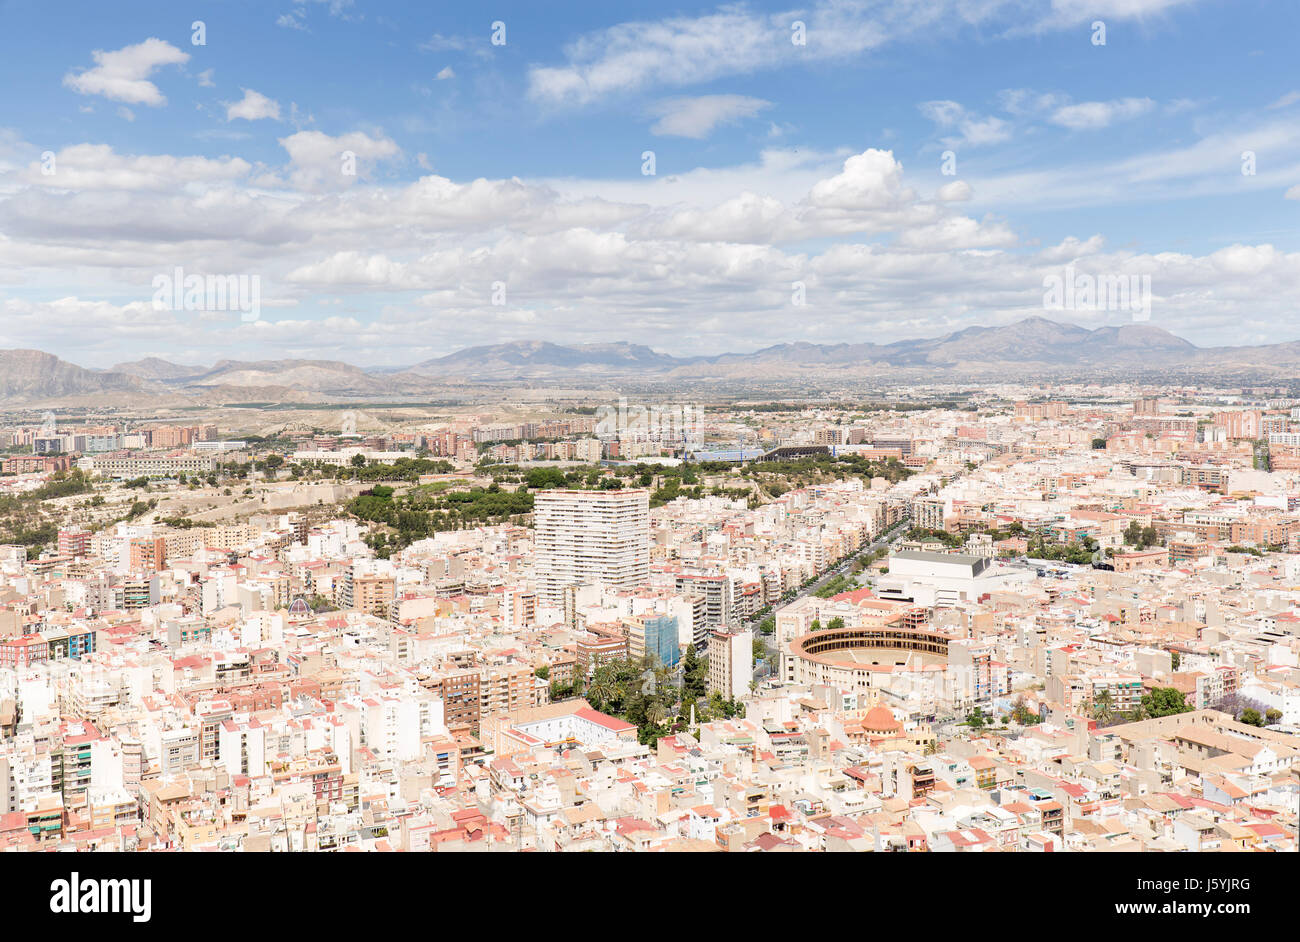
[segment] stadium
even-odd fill
[[[783,654],[783,676],[788,683],[828,685],[847,690],[882,687],[900,675],[932,675],[939,683],[948,666],[948,636],[934,632],[895,627],[848,627],[820,630],[795,638]]]

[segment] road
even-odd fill
[[[864,549],[847,557],[841,562],[825,572],[814,582],[798,590],[792,598],[780,601],[773,606],[773,610],[784,607],[818,591],[828,582],[836,576],[845,574],[858,559],[873,552],[878,549],[901,541],[912,525],[910,518],[904,518],[892,527],[882,532],[881,536]],[[774,665],[778,651],[769,647],[769,657],[755,665],[755,679],[760,681],[775,672]],[[756,628],[756,624],[769,615],[747,618],[740,623],[740,629]],[[945,482],[950,485],[962,477],[964,472],[959,471]]]
[[[740,629],[756,629],[757,624],[774,613],[775,609],[785,607],[818,591],[837,576],[846,574],[859,559],[881,548],[900,541],[906,533],[910,525],[910,521],[905,519],[883,533],[867,547],[845,558],[839,563],[826,571],[812,583],[796,591],[795,595],[788,600],[778,602],[774,607],[773,612],[760,616],[754,616],[740,622]],[[773,665],[777,652],[775,648],[769,647],[770,656],[755,665],[755,680],[760,681],[775,672]],[[766,640],[766,636],[757,635]]]

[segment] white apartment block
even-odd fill
[[[633,588],[647,583],[649,574],[649,495],[645,489],[586,491],[553,489],[537,492],[534,507],[536,574],[539,600],[557,606],[562,604],[565,587],[598,583],[617,588]]]
[[[243,775],[258,777],[266,774],[266,729],[255,722],[239,722],[225,720],[218,731],[220,762],[231,776]]]
[[[217,459],[211,455],[196,455],[192,453],[180,453],[172,455],[132,455],[110,454],[80,459],[78,467],[105,477],[132,478],[143,476],[172,475],[180,472],[189,473],[211,473],[217,469]]]

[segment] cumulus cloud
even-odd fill
[[[169,155],[126,156],[117,154],[107,145],[78,144],[62,149],[54,154],[55,174],[44,174],[40,162],[29,164],[22,179],[31,186],[78,190],[166,190],[198,183],[211,184],[228,182],[245,177],[251,171],[251,164],[239,158],[176,157]]]
[[[110,52],[95,50],[92,55],[96,65],[79,73],[68,73],[63,80],[64,85],[83,95],[96,95],[129,104],[159,106],[166,103],[166,98],[148,78],[157,69],[165,65],[184,64],[191,57],[165,41],[155,38],[150,38],[141,43]]]
[[[936,199],[942,202],[960,202],[970,200],[973,192],[969,184],[965,181],[957,180],[941,186],[936,194]]]
[[[1007,322],[1042,310],[1042,278],[1073,262],[1081,272],[1150,274],[1158,302],[1152,319],[1179,332],[1244,339],[1295,316],[1287,305],[1300,284],[1300,256],[1269,245],[1232,244],[1204,255],[1107,249],[1102,236],[1084,232],[1045,247],[1021,243],[1005,218],[966,210],[977,196],[964,180],[949,180],[933,192],[933,169],[914,179],[892,151],[873,148],[855,154],[769,149],[755,164],[684,171],[677,180],[594,181],[454,180],[430,173],[410,182],[386,183],[374,167],[402,156],[396,144],[374,129],[333,136],[307,130],[283,138],[285,165],[268,167],[236,158],[120,154],[103,144],[68,147],[56,154],[57,174],[43,175],[30,144],[15,153],[0,206],[0,280],[24,285],[24,296],[65,299],[0,308],[21,343],[74,353],[150,331],[201,339],[206,350],[246,356],[249,345],[275,344],[277,354],[392,362],[394,349],[415,360],[435,354],[430,343],[462,344],[535,336],[540,324],[552,338],[629,339],[682,350],[723,350],[800,338],[836,341],[857,337],[865,323],[878,330],[935,333],[976,323]],[[146,307],[152,276],[179,266],[194,272],[259,274],[265,297],[295,307],[292,320],[277,320],[269,300],[257,325],[186,320],[179,331]],[[1061,167],[1048,179],[980,178],[979,198],[1014,190],[1069,199],[1063,179],[1088,192],[1102,176],[1121,190],[1156,173],[1183,175],[1205,167],[1217,173],[1242,135],[1235,130],[1200,147],[1094,168]],[[1262,147],[1287,148],[1300,131],[1283,122],[1248,135]],[[812,317],[791,326],[790,282],[804,282]],[[1282,167],[1258,186],[1294,189],[1297,172]],[[357,176],[339,181],[345,151],[357,156]],[[510,305],[492,306],[491,285],[508,284]],[[89,337],[83,325],[103,320],[105,330]],[[1083,323],[1107,317],[1083,312],[1069,318]]]
[[[397,156],[401,151],[393,140],[383,136],[373,137],[363,132],[355,132],[335,137],[316,131],[300,131],[278,141],[288,153],[293,168],[290,177],[292,185],[306,189],[339,188],[351,186],[359,177],[364,178],[371,176],[375,163]]]
[[[894,158],[892,152],[870,149],[845,160],[841,173],[819,182],[812,188],[809,199],[812,205],[819,208],[851,210],[894,208],[914,195],[911,190],[905,188],[902,179],[902,166]]]
[[[6,347],[65,348],[72,337],[78,349],[104,347],[112,357],[121,349],[128,349],[161,334],[178,330],[178,315],[168,310],[156,310],[149,299],[117,304],[104,300],[65,296],[45,301],[8,299],[0,303],[0,345]],[[96,328],[87,332],[90,323]]]
[[[274,100],[251,89],[244,88],[244,98],[237,102],[226,102],[226,117],[227,121],[242,119],[251,121],[263,119],[281,120],[280,105]]]
[[[772,104],[762,99],[739,95],[710,95],[706,96],[667,99],[656,103],[649,109],[651,115],[658,117],[658,121],[650,128],[652,134],[664,136],[677,136],[698,139],[706,138],[718,125],[733,124],[742,119],[752,117]]]
[[[367,256],[354,250],[336,253],[318,262],[296,268],[286,276],[286,280],[292,283],[318,286],[381,287],[393,289],[429,287],[409,273],[408,266],[394,262],[385,256],[376,254]]]

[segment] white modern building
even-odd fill
[[[889,600],[906,600],[925,607],[948,606],[978,601],[982,596],[1032,579],[1032,572],[1001,566],[988,557],[963,554],[916,551],[901,551],[890,554],[887,575],[877,582],[877,597]]]
[[[360,455],[369,463],[392,464],[403,458],[415,458],[415,453],[407,451],[378,451],[359,448],[345,448],[335,451],[313,450],[296,451],[292,454],[291,461],[300,464],[321,464],[340,467],[350,465],[354,457]]]
[[[537,492],[534,505],[536,572],[539,601],[556,606],[562,605],[565,587],[598,583],[616,588],[634,588],[647,583],[649,575],[649,494],[643,489],[593,491],[553,489]]]

